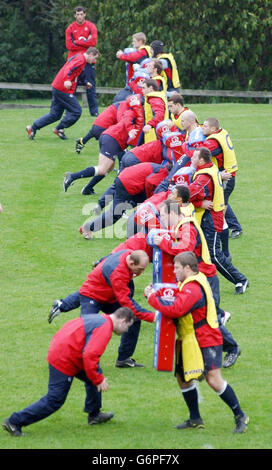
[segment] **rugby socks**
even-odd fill
[[[105,176],[106,175],[97,175],[93,177],[89,183],[85,186],[85,190],[87,191],[93,189],[93,187],[101,181]]]
[[[82,141],[84,145],[92,138],[95,137],[93,133],[92,127],[91,129],[87,134],[85,137],[83,137]]]
[[[201,418],[199,411],[198,402],[198,394],[196,386],[196,384],[193,384],[192,386],[186,389],[181,389],[182,394],[190,413],[190,419],[194,419],[193,420]]]
[[[235,393],[231,386],[225,381],[224,386],[221,391],[215,393],[231,408],[235,416],[244,416],[244,414],[240,407],[240,405]]]
[[[71,176],[72,180],[76,180],[77,179],[90,177],[95,175],[97,171],[97,167],[89,167],[85,169],[78,172],[72,173]]]

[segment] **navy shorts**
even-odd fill
[[[222,353],[223,349],[222,345],[218,345],[220,346],[215,346],[203,348],[201,350],[203,356],[204,366],[204,374],[206,375],[208,371],[216,369],[220,369],[222,366]],[[176,343],[175,354],[175,375],[178,374],[185,383],[183,367],[181,348],[181,341],[177,339]]]
[[[117,141],[112,137],[106,134],[101,134],[100,138],[99,139],[100,153],[109,158],[113,160],[115,160],[118,155],[123,151]]]

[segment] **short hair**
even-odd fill
[[[165,211],[168,215],[172,212],[177,215],[180,215],[181,213],[180,206],[178,202],[170,199],[166,199],[168,200],[163,201],[160,206],[160,209],[164,209]]]
[[[202,158],[205,162],[206,163],[210,163],[212,158],[212,155],[210,150],[206,147],[199,147],[195,149],[198,153],[199,151],[199,158]]]
[[[153,50],[154,51],[154,55],[152,56],[156,57],[158,54],[162,54],[164,51],[164,46],[163,42],[159,40],[154,40],[156,41],[151,42],[150,46]]]
[[[153,59],[153,63],[155,68],[156,68],[159,75],[161,74],[163,70],[163,66],[161,61],[157,59]]]
[[[218,130],[220,128],[220,124],[218,119],[213,117],[211,117],[206,119],[203,121],[207,121],[209,123],[210,127],[214,127]]]
[[[146,43],[146,36],[143,32],[139,32],[134,34],[133,33],[132,38],[135,38],[136,40],[141,41],[145,43]]]
[[[147,86],[148,87],[152,87],[154,91],[159,91],[159,88],[156,80],[152,79],[147,79],[143,81]]]
[[[86,13],[86,8],[82,6],[78,6],[74,8],[74,14],[77,12],[84,11],[82,12]]]
[[[134,322],[136,318],[131,309],[127,307],[121,307],[114,311],[114,315],[118,318],[124,318],[126,322],[126,323],[130,323],[133,319]]]
[[[144,250],[135,250],[130,253],[130,260],[133,261],[134,265],[138,265],[143,259],[149,262],[149,258],[147,254]]]
[[[99,56],[100,54],[99,50],[95,47],[90,46],[86,51],[87,56],[88,55],[93,54],[95,57],[96,55]]]
[[[188,264],[191,269],[193,272],[198,273],[198,263],[197,258],[194,252],[188,251],[184,252],[179,254],[175,256],[174,261],[179,263],[184,267]]]
[[[173,93],[173,95],[172,95],[168,98],[168,102],[170,102],[170,101],[174,103],[175,104],[181,104],[179,105],[184,106],[184,97],[181,95],[177,93]]]
[[[177,194],[178,197],[182,198],[183,203],[185,203],[189,202],[190,196],[190,191],[188,187],[189,186],[183,185],[176,185],[175,187]]]

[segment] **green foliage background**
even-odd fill
[[[268,62],[272,52],[272,0],[213,0],[186,2],[178,0],[159,0],[155,1],[133,0],[93,0],[79,2],[87,8],[87,18],[97,24],[99,34],[98,47],[102,55],[97,64],[97,81],[99,86],[124,86],[124,63],[116,59],[115,52],[120,48],[128,47],[131,43],[131,35],[139,30],[145,32],[149,43],[156,39],[163,40],[166,50],[172,52],[176,59],[183,88],[225,89],[240,90],[269,90],[271,86],[271,78],[272,72]],[[1,21],[0,26],[0,81],[50,83],[56,72],[62,65],[66,56],[64,29],[74,20],[73,8],[78,5],[77,1],[59,0],[0,0]],[[9,92],[1,92],[1,97],[6,97]]]

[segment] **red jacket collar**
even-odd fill
[[[197,171],[207,168],[209,168],[213,166],[213,162],[209,162],[211,163],[207,163],[203,165],[198,166],[196,170]]]

